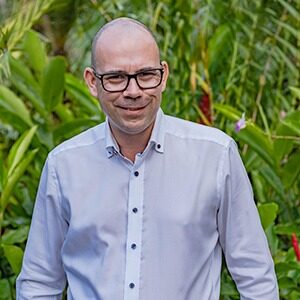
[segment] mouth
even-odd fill
[[[147,105],[140,107],[127,107],[119,106],[119,108],[120,108],[127,111],[138,111],[144,109]]]

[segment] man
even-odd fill
[[[140,300],[219,300],[222,250],[229,269],[243,300],[278,300],[277,285],[272,260],[252,196],[251,187],[234,142],[221,131],[164,115],[160,108],[162,93],[165,88],[169,72],[167,62],[160,62],[159,49],[150,31],[142,24],[132,19],[120,18],[105,25],[97,34],[93,43],[91,68],[86,68],[84,75],[91,94],[99,99],[101,106],[107,117],[106,122],[87,131],[57,147],[49,155],[42,174],[21,274],[17,282],[17,299],[60,299],[67,280],[68,286],[68,299]]]

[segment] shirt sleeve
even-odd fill
[[[260,220],[256,206],[254,202],[252,189],[245,169],[235,144],[232,140],[224,152],[219,180],[220,184],[220,205],[218,213],[218,226],[220,237],[220,242],[224,253],[227,266],[236,284],[242,300],[255,300],[259,299],[270,300],[275,300],[279,299],[277,282],[273,262],[266,238]]]
[[[68,226],[68,224],[63,217],[60,193],[52,159],[48,157],[43,169],[36,199],[30,230],[24,255],[22,269],[17,279],[16,288],[17,300],[39,299],[55,300],[61,299],[66,282],[61,256],[61,249]]]

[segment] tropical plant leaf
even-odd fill
[[[292,93],[299,99],[300,99],[300,88],[295,87],[291,86],[289,87]]]
[[[283,224],[279,224],[275,226],[275,230],[277,234],[282,235],[292,235],[294,232],[296,235],[300,235],[300,227],[298,225],[291,223],[285,223]]]
[[[290,119],[284,119],[283,121],[282,119],[282,124],[292,131],[294,135],[300,136],[300,125],[299,118],[297,121]],[[300,115],[300,111],[298,112],[296,112],[299,117]]]
[[[21,270],[23,255],[23,250],[19,247],[12,245],[8,245],[2,244],[5,256],[10,264],[15,274],[19,274]]]
[[[263,165],[259,170],[259,171],[262,175],[266,181],[278,194],[283,200],[285,197],[285,192],[283,184],[280,178],[275,171],[275,168],[273,168],[268,165]]]
[[[222,114],[228,118],[233,121],[238,121],[240,118],[242,114],[242,113],[235,108],[227,104],[214,103],[214,109],[215,109]]]
[[[41,89],[39,83],[34,76],[31,71],[27,64],[25,64],[22,60],[14,58],[13,56],[9,56],[9,61],[10,67],[12,71],[12,81],[13,85],[15,83],[15,79],[17,80],[21,80],[24,84],[29,89],[33,92],[35,96],[39,96],[41,93]]]
[[[283,289],[295,289],[297,288],[297,284],[294,281],[294,280],[288,277],[282,277],[278,279],[278,282],[282,290]]]
[[[14,128],[17,132],[21,133],[28,129],[29,128],[28,124],[21,119],[16,115],[13,113],[8,111],[0,105],[0,121],[2,124],[6,124]]]
[[[86,86],[80,80],[76,78],[72,75],[68,73],[65,77],[66,79],[66,90],[68,94],[73,98],[71,99],[75,101],[81,106],[82,106],[87,109],[88,112],[94,115],[97,115],[101,111],[99,103],[95,98],[91,96]]]
[[[47,56],[44,43],[41,40],[39,35],[36,31],[30,30],[25,34],[25,35],[23,43],[23,46],[26,57],[27,55],[27,60],[32,69],[38,73],[41,74],[47,63]]]
[[[283,166],[282,171],[282,180],[284,184],[287,189],[292,187],[291,186],[296,182],[296,180],[300,178],[300,151],[298,151],[296,152],[291,154],[288,159],[287,163]]]
[[[36,154],[38,150],[39,149],[35,149],[35,150],[28,151],[28,152],[24,157],[21,162],[17,165],[13,173],[7,178],[6,182],[4,182],[3,190],[2,194],[0,198],[0,211],[4,211],[5,208],[9,201],[9,198],[12,192],[15,185],[24,173]]]
[[[49,152],[55,145],[53,141],[53,129],[48,127],[50,126],[47,124],[44,125],[39,127],[36,134],[38,138],[41,145],[45,145],[47,148]]]
[[[271,250],[272,255],[275,255],[277,253],[279,246],[279,239],[277,235],[276,234],[275,230],[274,225],[271,224],[270,226],[266,228],[265,233],[267,237],[268,242],[270,250]]]
[[[58,106],[57,104],[54,110],[55,112],[59,117],[59,118],[65,122],[68,122],[73,120],[74,118],[74,114],[73,114],[71,109],[70,109],[65,105],[63,103],[59,103]]]
[[[11,113],[15,115],[26,123],[27,125],[32,126],[33,124],[31,120],[30,114],[29,111],[21,99],[12,91],[6,87],[2,85],[0,85],[0,106],[1,106],[6,110]]]
[[[4,152],[0,151],[0,192],[2,191],[4,179],[4,164],[3,153]]]
[[[242,129],[240,132],[236,133],[235,134],[236,137],[253,148],[261,158],[265,161],[272,167],[273,167],[275,161],[274,158],[273,149],[273,145],[272,143],[267,137],[262,130],[257,127],[253,124],[249,123],[251,124],[247,124],[246,128]]]
[[[299,122],[300,118],[300,111],[296,111],[289,113],[284,119],[279,121],[276,131],[276,135],[284,137],[287,136],[296,136],[300,134],[300,126]],[[290,139],[286,139],[282,138],[283,139],[276,139],[274,142],[274,154],[276,158],[278,163],[279,163],[281,159],[292,151],[293,147],[294,141]]]
[[[1,293],[0,294],[0,300],[11,300],[12,298],[11,292],[11,288],[9,282],[9,280],[4,278],[5,279],[0,279],[0,289]]]
[[[253,148],[257,152],[260,157],[270,165],[273,166],[274,163],[273,146],[272,142],[271,142],[260,128],[256,126],[252,123],[247,123],[246,127],[235,134],[236,137]],[[216,110],[232,120],[233,121],[238,121],[242,114],[238,110],[228,105],[215,103],[214,107]]]
[[[46,110],[43,102],[41,96],[41,84],[34,77],[27,65],[20,60],[15,59],[12,57],[10,57],[10,65],[12,73],[11,77],[11,81],[13,85],[20,93],[26,97],[41,116],[46,120],[49,116]]]
[[[27,238],[29,230],[29,226],[25,226],[27,225],[20,227],[17,229],[13,230],[9,230],[2,235],[2,243],[6,244],[7,245],[13,245],[17,243],[23,243]]]
[[[24,157],[29,146],[37,129],[36,125],[29,130],[23,133],[21,137],[18,139],[12,147],[9,153],[8,158],[7,164],[8,170],[8,176],[10,176],[16,167]]]
[[[1,54],[0,52],[0,83],[2,83],[4,78],[8,78],[9,77],[11,73],[9,63],[9,55],[7,51]],[[0,51],[1,53],[1,48]]]
[[[263,202],[261,203],[267,202],[267,198],[265,194],[264,181],[263,177],[262,176],[257,170],[253,170],[251,173],[251,180],[252,184],[255,194],[255,199],[259,202]]]
[[[232,44],[232,39],[230,27],[226,24],[224,24],[219,27],[218,27],[213,36],[209,41],[208,47],[209,63],[209,68],[213,75],[215,72],[219,67],[222,63],[228,52],[231,51],[233,45]]]
[[[269,226],[273,224],[277,216],[278,208],[279,208],[277,204],[273,202],[271,203],[263,203],[265,204],[258,203],[258,209],[262,224],[263,228],[266,230]]]
[[[46,108],[48,112],[51,112],[62,100],[64,89],[64,80],[65,66],[66,68],[65,62],[65,58],[57,56],[51,59],[45,69],[42,79],[42,98],[44,102]]]

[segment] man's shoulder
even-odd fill
[[[82,149],[93,145],[105,138],[105,123],[100,123],[102,124],[97,125],[82,132],[56,146],[50,153],[51,156],[55,156],[59,154],[59,153],[68,152],[73,150]]]
[[[215,143],[227,147],[233,139],[228,135],[219,129],[217,128],[204,125],[182,119],[175,117],[166,115],[165,122],[166,133],[182,139],[193,140],[205,141]]]

